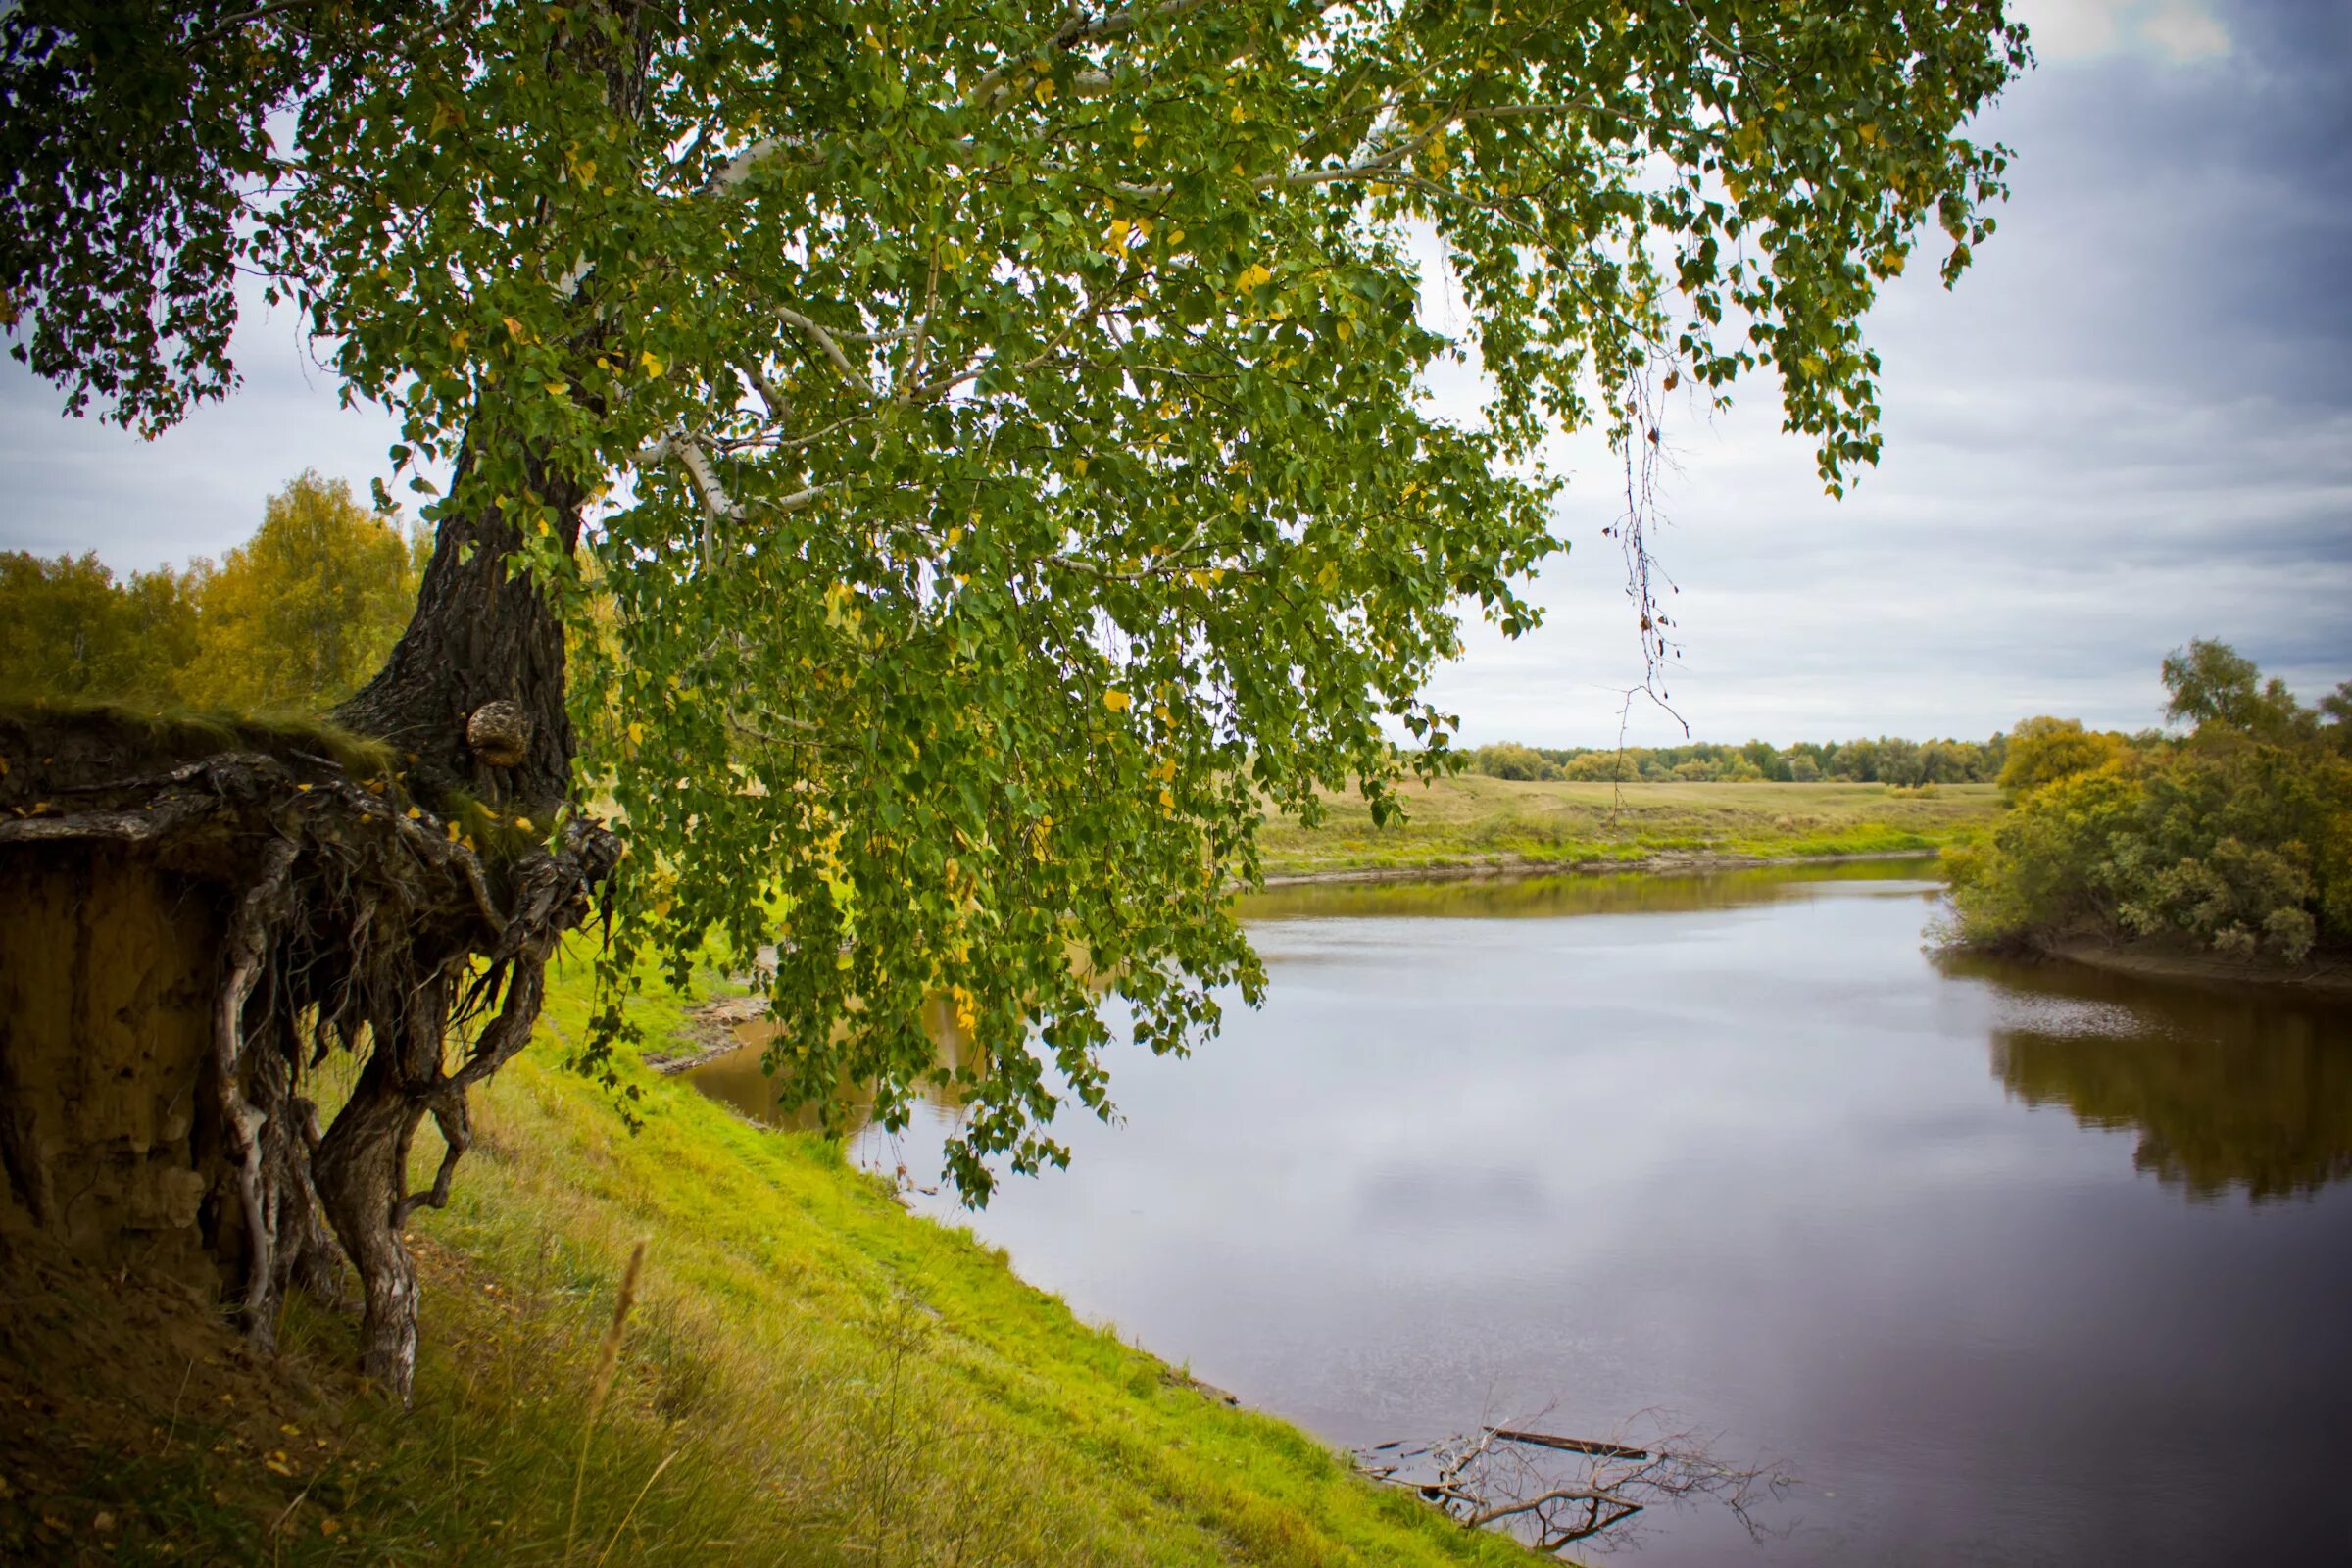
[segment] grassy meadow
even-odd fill
[[[939,1565],[1437,1564],[1527,1561],[1521,1548],[1360,1479],[1319,1441],[1278,1420],[1239,1408],[1015,1278],[1002,1254],[906,1210],[820,1139],[760,1130],[680,1083],[628,1067],[642,1128],[632,1134],[602,1092],[556,1061],[586,1019],[577,972],[560,978],[538,1044],[475,1099],[476,1147],[460,1169],[451,1208],[414,1222],[426,1289],[416,1408],[406,1417],[351,1385],[352,1324],[312,1305],[289,1308],[285,1364],[248,1364],[225,1333],[157,1355],[114,1411],[54,1399],[47,1446],[0,1460],[0,1558],[20,1549],[40,1560],[328,1563]],[[603,1363],[626,1259],[642,1238],[646,1259],[611,1363]],[[648,1000],[644,1022],[657,1045],[684,1021],[680,1003]],[[416,1152],[420,1177],[441,1152],[428,1125]]]
[[[1498,868],[1703,857],[1742,858],[1929,851],[1966,838],[1990,823],[2001,803],[1994,785],[1937,785],[1915,793],[1873,783],[1603,783],[1513,781],[1467,773],[1427,785],[1409,783],[1400,790],[1408,820],[1375,829],[1362,799],[1350,793],[1327,798],[1327,815],[1313,830],[1287,819],[1269,820],[1263,838],[1268,874],[1289,875],[1463,867]]]

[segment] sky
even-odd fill
[[[1683,655],[1658,683],[1695,739],[1983,736],[2042,711],[2133,731],[2161,718],[2160,660],[2192,637],[2221,637],[2310,699],[2352,674],[2352,4],[2324,0],[2016,0],[2040,62],[1975,128],[2016,151],[1998,232],[1952,293],[1918,265],[1889,286],[1867,326],[1885,360],[1886,456],[1840,503],[1823,494],[1807,440],[1783,433],[1769,381],[1750,383],[1728,414],[1669,404],[1659,557],[1673,577]],[[244,388],[150,443],[96,421],[60,418],[60,394],[10,362],[0,366],[0,549],[98,555],[121,571],[221,553],[252,533],[267,496],[306,466],[366,486],[388,471],[389,416],[340,406],[335,377],[315,363],[292,314],[256,306],[238,335]],[[1623,697],[1643,675],[1620,555],[1601,532],[1622,514],[1620,467],[1602,445],[1579,439],[1553,454],[1570,476],[1558,528],[1572,546],[1531,584],[1546,623],[1513,642],[1475,624],[1432,694],[1460,719],[1464,744],[1610,745],[1670,743],[1683,731],[1660,707]]]

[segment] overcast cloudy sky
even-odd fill
[[[2352,3],[2327,0],[2025,0],[2040,63],[1982,127],[2018,152],[2000,230],[1955,294],[1915,267],[1888,292],[1871,325],[1886,362],[1886,458],[1842,504],[1822,495],[1806,443],[1778,433],[1779,412],[1759,386],[1728,416],[1683,409],[1665,427],[1680,471],[1668,481],[1660,553],[1683,590],[1674,604],[1688,651],[1664,685],[1699,739],[1983,735],[2035,711],[2137,729],[2159,716],[2158,661],[2191,636],[2222,636],[2311,697],[2352,673]],[[57,395],[10,363],[0,370],[0,549],[98,553],[121,570],[220,552],[252,532],[266,495],[307,466],[365,484],[386,471],[387,419],[338,408],[333,377],[310,365],[290,313],[252,318],[240,337],[244,392],[149,445],[91,421],[60,421]],[[1548,623],[1513,644],[1481,629],[1437,688],[1471,743],[1605,744],[1616,737],[1621,690],[1642,674],[1617,554],[1600,532],[1619,513],[1617,469],[1605,451],[1575,445],[1561,530],[1576,546],[1535,584]],[[1638,709],[1632,737],[1660,744],[1678,733],[1662,713]]]

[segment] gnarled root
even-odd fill
[[[0,854],[16,843],[116,845],[149,857],[175,875],[224,888],[225,932],[210,1022],[205,1095],[217,1156],[213,1231],[246,1333],[269,1347],[289,1285],[341,1295],[340,1252],[358,1272],[363,1298],[363,1370],[404,1401],[412,1386],[416,1348],[417,1278],[400,1229],[416,1208],[446,1203],[453,1170],[471,1141],[467,1096],[527,1043],[544,998],[544,966],[563,932],[581,922],[616,858],[617,841],[594,822],[575,818],[558,843],[490,860],[380,780],[355,781],[325,759],[228,753],[150,777],[43,785],[43,795],[75,794],[77,809],[0,820]],[[351,1096],[322,1135],[303,1077],[339,1050],[361,1060]],[[447,1147],[429,1189],[407,1191],[410,1147],[424,1116],[432,1115]]]

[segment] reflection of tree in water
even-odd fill
[[[1906,881],[1937,875],[1933,856],[1902,858],[1666,873],[1656,871],[1545,875],[1517,874],[1430,880],[1303,883],[1270,889],[1241,899],[1237,911],[1247,922],[1320,917],[1547,918],[1584,914],[1680,913],[1743,906],[1807,896],[1811,885],[1826,882]]]
[[[787,1131],[822,1131],[822,1109],[818,1104],[780,1105],[775,1081],[762,1064],[764,1049],[777,1032],[773,1024],[756,1020],[735,1027],[741,1047],[692,1069],[688,1077],[700,1091],[732,1105],[756,1121]],[[956,1079],[960,1069],[978,1070],[981,1059],[945,998],[934,998],[925,1005],[924,1022],[938,1048],[938,1077],[924,1077],[917,1085],[922,1100],[952,1115],[962,1110],[965,1090]],[[848,1138],[864,1131],[873,1115],[874,1096],[871,1084],[843,1081],[835,1090],[833,1123],[836,1134]]]
[[[2029,1104],[2064,1106],[2082,1126],[2138,1131],[2134,1166],[2203,1201],[2238,1188],[2254,1202],[2311,1193],[2352,1174],[2352,1010],[2343,1002],[2275,993],[2164,984],[2064,964],[2028,965],[1981,958],[1950,959],[1948,969],[1995,982],[2010,1019],[1992,1032],[1992,1066],[2010,1094]]]

